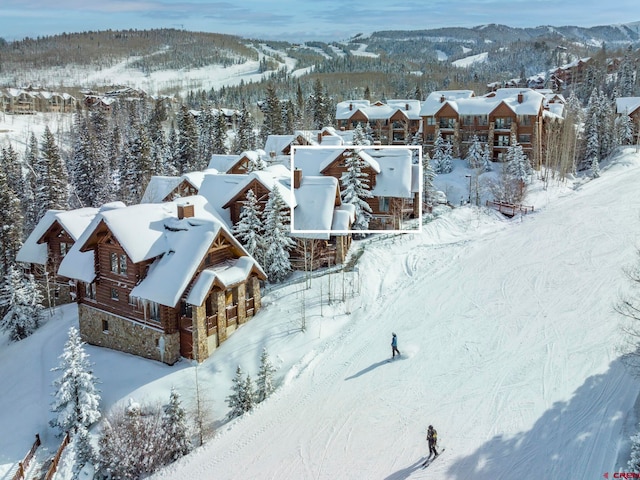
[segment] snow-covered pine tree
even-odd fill
[[[24,221],[22,208],[20,200],[8,183],[4,170],[0,169],[0,210],[3,214],[0,218],[0,275],[4,275],[8,272],[10,267],[14,262],[19,249],[22,245],[23,229]]]
[[[530,162],[523,150],[521,145],[516,140],[515,135],[512,135],[509,147],[508,147],[506,155],[506,162],[504,168],[509,175],[523,184],[529,183],[533,170]]]
[[[366,135],[360,123],[358,123],[353,131],[352,144],[355,145],[369,145],[370,143],[367,139]]]
[[[266,161],[262,157],[260,153],[256,151],[250,152],[243,152],[248,156],[247,170],[247,174],[255,171],[260,171],[266,169],[268,165]]]
[[[199,132],[194,117],[185,104],[180,106],[180,113],[178,117],[178,127],[177,154],[176,165],[178,170],[178,174],[182,174],[203,169],[207,165],[203,165],[198,156]]]
[[[38,208],[37,222],[43,217],[47,210],[54,209],[66,210],[68,207],[68,177],[65,165],[53,135],[47,125],[43,136],[40,149],[40,154],[34,167],[37,179],[37,188],[35,198],[35,202]]]
[[[583,162],[582,161],[583,168],[590,168],[595,179],[599,174],[599,157],[601,149],[600,149],[598,129],[598,120],[597,116],[594,112],[591,116],[591,120],[585,124],[585,129],[586,145]]]
[[[8,331],[11,341],[19,341],[32,334],[39,326],[42,307],[42,297],[32,275],[25,277],[21,271],[15,265],[11,265],[5,275],[0,291],[0,306],[4,314],[0,322],[0,329]]]
[[[24,226],[24,232],[32,232],[37,222],[36,217],[38,213],[38,209],[35,203],[35,198],[37,186],[37,181],[34,168],[39,156],[39,150],[38,141],[33,131],[29,137],[29,141],[25,153],[24,159],[25,175],[25,199],[23,202]]]
[[[227,130],[228,130],[225,116],[222,110],[220,108],[215,116],[213,129],[212,146],[212,153],[217,154],[228,154],[227,141],[228,137]]]
[[[87,428],[83,426],[79,426],[73,438],[73,442],[75,455],[75,460],[72,471],[72,480],[77,480],[81,478],[81,473],[84,467],[93,461],[94,453]]]
[[[264,229],[263,242],[265,246],[264,251],[263,265],[270,282],[279,282],[288,276],[292,269],[289,255],[289,251],[296,245],[290,236],[290,218],[287,206],[276,184],[270,193],[262,215]]]
[[[154,173],[152,169],[153,165],[151,154],[151,145],[145,128],[139,124],[137,131],[133,132],[131,136],[126,143],[121,159],[121,163],[119,168],[122,176],[120,180],[120,199],[128,205],[138,204],[151,177]]]
[[[263,348],[260,360],[260,364],[256,384],[256,398],[257,402],[262,402],[273,392],[275,388],[273,384],[273,375],[276,370],[273,366],[270,359],[266,348]]]
[[[287,100],[284,104],[282,109],[283,121],[283,131],[288,132],[293,132],[296,128],[296,114],[294,105],[291,100]]]
[[[233,233],[246,249],[248,253],[261,263],[264,256],[262,238],[264,231],[261,217],[262,217],[258,204],[258,202],[253,190],[249,189],[246,194],[246,200],[241,211],[239,220],[233,227]]]
[[[243,371],[239,365],[238,365],[234,379],[232,381],[232,394],[227,397],[227,403],[230,409],[228,416],[229,420],[235,418],[249,411],[253,408],[255,397],[255,393],[251,388],[252,383],[248,374],[245,378]]]
[[[633,141],[633,125],[631,119],[625,111],[624,113],[616,117],[615,122],[615,143],[617,146],[624,145],[630,145]]]
[[[453,168],[452,159],[452,148],[450,144],[444,140],[439,130],[434,146],[432,160],[434,171],[438,174],[446,174],[451,172]]]
[[[249,112],[244,103],[240,112],[237,121],[237,125],[236,134],[233,142],[232,153],[235,154],[240,154],[246,151],[254,150],[256,146],[256,139],[254,122]]]
[[[485,144],[482,150],[482,167],[484,172],[488,172],[492,170],[491,157],[491,152],[488,144]]]
[[[62,372],[61,376],[56,379],[53,384],[55,390],[54,395],[55,399],[51,406],[51,410],[57,415],[50,422],[50,426],[58,428],[61,432],[68,431],[75,434],[80,427],[87,428],[99,420],[101,415],[99,409],[100,396],[96,387],[97,381],[92,371],[88,356],[85,350],[78,331],[75,327],[71,327],[62,353],[59,358],[60,362],[59,366],[51,370]]]
[[[348,203],[353,205],[355,209],[355,220],[352,226],[352,230],[367,230],[372,216],[372,211],[366,199],[374,197],[371,192],[367,174],[363,170],[365,165],[363,160],[355,149],[349,149],[344,152],[344,156],[346,171],[342,173],[340,180],[341,188],[341,198],[344,203]]]
[[[470,168],[475,169],[483,167],[482,154],[482,147],[477,135],[473,135],[472,142],[469,148],[465,159],[469,167]]]
[[[214,152],[214,140],[216,125],[216,119],[217,113],[210,106],[206,106],[200,113],[200,114],[197,118],[197,122],[199,134],[198,139],[198,154],[199,158],[209,159]]]
[[[96,139],[90,132],[87,118],[80,113],[75,113],[74,131],[75,135],[74,139],[72,165],[71,170],[75,192],[82,206],[98,207],[111,200],[113,187],[112,173],[107,156],[101,151]]]
[[[266,89],[266,99],[263,105],[262,110],[264,115],[263,122],[260,134],[262,139],[266,140],[269,135],[280,135],[284,133],[282,119],[282,108],[280,100],[277,96],[276,90],[273,83],[268,83]]]
[[[325,92],[322,83],[318,77],[314,83],[312,96],[310,99],[310,107],[312,112],[313,124],[314,129],[319,130],[331,124],[331,117],[330,108],[327,96]]]
[[[428,152],[423,153],[422,162],[423,196],[423,203],[429,207],[433,207],[435,192],[436,190],[435,185],[435,181],[436,175],[431,165],[430,158]]]
[[[181,403],[180,395],[176,389],[172,387],[169,402],[164,408],[164,414],[162,422],[162,426],[166,438],[170,440],[166,447],[171,461],[175,461],[180,457],[188,454],[191,449],[191,443],[189,437],[189,429],[187,424],[186,413]]]

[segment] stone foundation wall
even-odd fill
[[[165,334],[162,330],[142,324],[98,310],[83,304],[79,304],[79,327],[82,340],[90,344],[109,348],[120,351],[163,362],[170,365],[174,364],[180,357],[180,342],[179,333]],[[107,323],[108,330],[103,330],[103,320]]]

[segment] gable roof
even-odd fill
[[[625,114],[630,115],[640,108],[640,97],[620,97],[616,99],[616,114]]]
[[[532,89],[526,88],[500,88],[481,97],[474,97],[472,90],[446,91],[432,92],[422,105],[421,116],[433,116],[446,107],[450,107],[459,115],[489,115],[502,104],[508,108],[516,115],[538,115],[546,100],[545,95]]]
[[[115,202],[104,205],[101,209],[88,207],[68,211],[56,210],[48,210],[25,241],[15,257],[18,262],[33,263],[43,265],[47,263],[48,250],[47,245],[43,240],[43,237],[56,223],[69,234],[74,241],[78,239],[88,226],[99,211],[114,208],[120,208],[126,206],[121,202]]]
[[[193,279],[198,268],[214,240],[220,236],[231,245],[239,258],[248,257],[245,262],[251,266],[250,271],[262,278],[267,278],[259,265],[255,262],[218,217],[204,197],[193,196],[166,203],[136,205],[99,213],[72,248],[60,265],[60,274],[89,283],[95,280],[92,243],[95,233],[106,226],[134,263],[154,259],[144,279],[133,288],[131,296],[169,306],[175,306]],[[177,219],[177,206],[185,203],[194,204],[196,216],[182,219]]]
[[[334,177],[320,176],[311,176],[307,177],[303,175],[299,188],[293,189],[296,201],[296,205],[292,212],[292,221],[293,229],[292,236],[296,237],[329,239],[329,232],[333,227],[334,211],[336,207],[336,196],[340,200],[338,180]],[[325,231],[326,233],[303,233],[299,231]]]
[[[253,272],[265,280],[266,276],[255,260],[249,256],[246,251],[220,221],[215,219],[187,218],[181,220],[173,219],[165,232],[166,252],[151,265],[145,278],[131,290],[131,296],[169,306],[175,306],[194,279],[198,268],[216,238],[221,237],[232,245],[239,255],[237,259],[204,269],[198,276],[187,298],[187,302],[193,305],[201,305],[214,282],[223,288],[230,287],[245,280]]]
[[[209,168],[203,171],[188,172],[180,176],[152,176],[146,188],[140,203],[157,203],[161,202],[175,189],[183,182],[186,182],[199,191],[204,179],[208,176],[219,174],[217,169]]]
[[[269,154],[274,151],[276,155],[281,155],[285,154],[289,146],[293,143],[295,139],[295,135],[269,135],[266,140],[264,150]]]
[[[266,189],[270,192],[277,186],[284,201],[289,208],[294,208],[296,204],[295,198],[292,194],[291,189],[291,173],[287,168],[282,165],[273,165],[264,170],[255,171],[245,176],[243,180],[239,182],[235,189],[230,192],[230,196],[222,207],[228,207],[232,202],[237,200],[249,186],[252,182],[257,181]]]
[[[379,102],[372,104],[367,100],[349,100],[338,103],[336,107],[336,120],[346,120],[351,119],[359,111],[365,119],[370,120],[384,120],[390,118],[400,111],[406,118],[413,120],[419,120],[420,116],[420,101],[411,99],[392,99],[385,102],[387,103]]]

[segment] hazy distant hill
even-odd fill
[[[453,28],[444,28],[410,31],[380,31],[372,33],[370,39],[386,39],[401,40],[407,38],[420,38],[424,40],[437,42],[450,41],[466,42],[478,44],[487,43],[504,43],[527,40],[536,40],[542,38],[561,38],[567,41],[586,43],[591,45],[612,44],[635,44],[640,43],[640,22],[626,24],[589,27],[567,26],[540,26],[533,28],[516,28],[498,24],[483,25],[470,28],[457,27]]]

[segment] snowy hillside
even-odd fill
[[[106,349],[86,347],[101,383],[103,410],[134,397],[139,402],[166,403],[172,385],[179,389],[188,407],[193,408],[196,372],[207,413],[218,430],[204,446],[156,475],[154,479],[393,479],[600,478],[606,472],[624,469],[628,452],[627,440],[636,423],[634,409],[639,384],[622,368],[620,318],[612,311],[616,300],[629,287],[621,269],[636,262],[640,222],[637,186],[640,182],[640,154],[630,148],[602,171],[602,177],[573,189],[570,185],[553,185],[545,191],[534,185],[526,202],[535,206],[536,212],[510,221],[490,210],[463,207],[448,211],[416,233],[359,243],[365,248],[356,272],[315,278],[306,290],[303,282],[268,292],[262,312],[232,335],[208,360],[196,368],[184,359],[172,367]],[[0,400],[0,431],[12,434],[0,436],[0,479],[15,468],[39,431],[47,449],[54,452],[58,441],[46,426],[54,368],[69,326],[77,322],[74,305],[64,307],[33,336],[17,344],[4,345],[0,352],[0,382],[5,388]],[[266,347],[277,369],[278,390],[251,413],[226,424],[224,420],[231,381],[238,363],[254,377],[262,347]],[[424,440],[427,424],[434,424],[447,451],[425,471],[418,466],[428,450]],[[401,357],[389,363],[391,332],[398,333]]]

